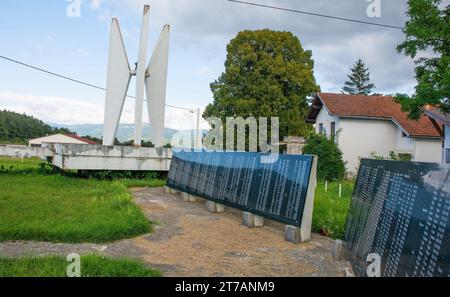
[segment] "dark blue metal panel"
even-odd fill
[[[174,154],[166,186],[212,201],[288,224],[300,226],[307,193],[312,164],[313,156],[287,155],[280,155],[275,163],[266,163],[262,162],[267,155],[256,153],[226,152],[183,152]]]
[[[351,252],[354,269],[358,276],[365,276],[367,268],[367,255],[375,253],[381,256],[381,276],[450,276],[450,170],[437,164],[427,163],[370,160],[364,159],[361,163],[349,214],[347,219],[345,237]]]

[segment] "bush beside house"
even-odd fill
[[[303,153],[306,154],[318,155],[318,171],[317,173],[318,179],[331,181],[338,180],[343,180],[345,173],[345,164],[342,157],[342,153],[334,142],[323,135],[319,134],[311,133],[307,140],[307,143],[304,148]]]

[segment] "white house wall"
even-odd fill
[[[444,148],[442,156],[443,156],[443,160],[445,163],[446,158],[445,157],[446,150],[450,150],[450,128],[449,126],[445,126],[445,135],[444,144]],[[450,155],[450,152],[449,153]]]
[[[408,137],[404,137],[403,131],[401,129],[397,129],[397,150],[395,150],[399,153],[410,154],[414,156],[416,146],[416,142],[415,138]]]
[[[439,139],[416,139],[416,148],[414,158],[415,161],[422,162],[430,162],[441,163],[442,159],[442,141]]]
[[[323,106],[323,107],[319,113],[316,120],[316,126],[315,124],[316,133],[319,133],[319,124],[323,123],[322,124],[327,136],[330,136],[331,130],[331,123],[335,121],[336,127],[336,131],[340,130],[339,125],[339,117],[331,116],[326,106]]]
[[[450,127],[448,126],[446,126],[445,129],[445,134],[444,147],[446,148],[450,148]]]
[[[347,162],[346,167],[348,172],[356,172],[360,158],[368,158],[373,153],[379,156],[389,157],[390,151],[397,151],[397,133],[398,128],[394,123],[388,120],[360,119],[340,118],[339,127],[342,130],[339,136],[339,142],[338,144],[343,153],[343,159]]]

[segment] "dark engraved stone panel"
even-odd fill
[[[225,152],[180,152],[174,154],[172,161],[167,183],[169,187],[222,204],[246,211],[288,224],[300,226],[307,193],[313,158],[312,156],[287,155],[280,155],[277,161],[273,163],[266,163],[262,162],[264,155],[257,153]]]
[[[350,209],[346,224],[345,239],[351,252],[352,262],[356,275],[365,276],[368,264],[367,259],[368,254],[377,253],[381,258],[381,275],[390,277],[397,276],[409,276],[413,277],[432,276],[449,277],[450,271],[450,168],[444,168],[438,164],[426,163],[370,160],[364,159],[361,163]]]

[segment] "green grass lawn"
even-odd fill
[[[354,184],[354,182],[344,181],[346,182],[342,182],[342,197],[339,198],[339,183],[335,182],[328,184],[328,191],[325,193],[325,182],[319,182],[316,190],[314,210],[312,231],[337,239],[342,239],[344,235],[344,229],[351,201]]]
[[[137,236],[151,231],[151,225],[145,218],[139,209],[132,201],[132,196],[126,187],[161,187],[165,185],[165,180],[153,179],[122,179],[114,181],[105,181],[93,179],[81,179],[52,173],[50,168],[39,166],[43,162],[38,159],[25,159],[24,163],[19,159],[0,158],[0,241],[15,240],[35,240],[57,242],[90,242],[99,243]],[[338,198],[338,191],[339,183],[329,183],[328,192],[324,192],[324,183],[320,182],[316,190],[313,220],[313,231],[334,238],[343,238],[345,223],[349,208],[354,182],[343,182],[342,197]]]
[[[100,243],[138,236],[151,231],[151,224],[132,200],[132,196],[127,187],[132,186],[159,186],[164,183],[159,180],[129,180],[107,181],[75,178],[58,174],[52,174],[51,169],[39,166],[43,162],[38,159],[25,159],[23,164],[20,159],[2,158],[0,162],[0,241],[17,240],[35,240],[39,241],[79,243],[85,242]]]
[[[157,270],[148,269],[141,263],[135,260],[123,259],[112,259],[100,256],[91,255],[87,256],[81,256],[81,277],[157,277],[161,276],[161,272]],[[0,277],[66,277],[67,266],[71,264],[62,257],[50,256],[52,257],[46,257],[26,258],[16,259],[0,258]]]

